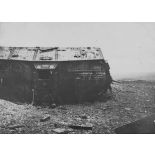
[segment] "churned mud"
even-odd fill
[[[112,84],[113,91],[112,94],[108,93],[109,97],[107,101],[103,101],[104,97],[101,96],[98,100],[92,103],[88,102],[83,103],[79,104],[74,104],[54,105],[51,107],[38,107],[24,103],[20,104],[13,103],[9,101],[4,100],[0,100],[0,133],[3,134],[7,133],[34,134],[67,133],[88,133],[92,134],[105,133],[114,133],[114,129],[123,125],[140,119],[155,113],[155,82],[137,81],[120,81],[120,83],[116,83]]]

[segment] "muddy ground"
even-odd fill
[[[114,129],[123,125],[140,119],[155,113],[155,82],[135,81],[121,81],[121,83],[116,83],[112,84],[113,94],[108,93],[109,98],[107,101],[103,101],[101,96],[98,101],[91,103],[82,103],[78,105],[77,104],[61,105],[51,108],[38,107],[24,103],[20,104],[13,103],[9,101],[4,100],[0,100],[0,133],[8,133],[35,134],[42,133],[40,134],[53,133],[92,133],[96,134],[103,133],[114,133]]]

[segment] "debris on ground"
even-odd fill
[[[69,125],[70,128],[78,130],[92,130],[93,128],[92,124],[87,125],[89,124],[85,125]]]
[[[54,103],[50,105],[50,107],[51,109],[56,108],[56,104]]]
[[[70,129],[61,128],[57,128],[52,130],[55,131],[53,132],[60,134],[66,134],[72,132],[74,130]]]
[[[118,83],[112,83],[112,94],[110,98],[110,94],[108,100],[104,100],[105,98],[104,96],[100,96],[96,101],[92,102],[86,102],[79,104],[71,104],[57,105],[52,108],[44,107],[40,107],[26,104],[18,104],[8,101],[0,99],[0,133],[11,133],[32,134],[44,133],[53,134],[57,133],[61,130],[65,132],[70,129],[74,131],[68,133],[75,133],[79,134],[88,133],[115,133],[115,129],[129,123],[134,122],[150,115],[155,114],[155,82],[141,81],[121,81]],[[89,129],[91,130],[84,130],[81,128]],[[68,126],[72,124],[72,128]],[[58,128],[60,130],[54,130]]]
[[[155,134],[155,123],[154,125],[155,119],[155,115],[151,115],[151,116],[146,117],[131,123],[127,124],[115,129],[115,132],[118,134]]]
[[[124,109],[130,111],[132,109],[130,108],[126,108]]]
[[[44,122],[50,120],[50,115],[45,115],[44,117],[40,119],[40,122]]]
[[[22,125],[11,125],[13,126],[9,126],[6,128],[13,129],[22,128],[26,126]]]
[[[85,115],[79,116],[83,119],[87,119],[87,116]]]

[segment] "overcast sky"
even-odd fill
[[[118,77],[130,74],[138,73],[155,72],[155,23],[0,23],[0,45],[3,46],[62,46],[66,47],[71,46],[79,47],[77,46],[94,46],[101,47],[104,55],[105,59],[107,59],[111,67],[111,72],[113,76]]]

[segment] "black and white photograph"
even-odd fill
[[[43,0],[0,0],[0,110],[0,154],[9,155],[78,155],[154,155],[155,119],[155,18],[154,0],[107,0]]]
[[[26,22],[14,22],[10,23],[1,21],[0,26],[0,133],[3,134],[146,134],[155,133],[155,68],[153,67],[155,64],[155,23],[139,22],[141,23],[131,22],[126,23],[110,22],[79,22],[71,23],[61,22],[57,23],[51,22]]]

